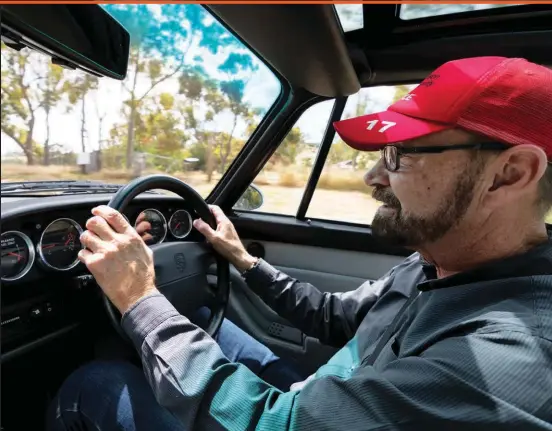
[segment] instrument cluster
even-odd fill
[[[59,272],[69,271],[79,264],[78,253],[83,247],[79,239],[85,227],[72,218],[60,217],[51,221],[34,236],[35,240],[22,230],[12,229],[1,233],[1,280],[9,282],[22,279],[34,267],[35,263],[43,269]],[[186,210],[182,209],[170,210],[164,212],[154,208],[147,208],[140,211],[134,219],[133,226],[141,236],[146,244],[153,245],[166,241],[169,236],[174,240],[181,240],[187,238],[192,230],[192,215]],[[129,218],[125,215],[126,220],[130,223]]]

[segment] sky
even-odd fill
[[[101,78],[98,91],[92,92],[87,96],[86,114],[87,124],[87,151],[97,149],[99,140],[107,138],[110,129],[115,124],[125,122],[121,110],[121,103],[128,95],[121,82],[110,78]],[[50,114],[51,143],[60,145],[68,151],[80,152],[81,144],[80,132],[81,122],[80,107],[73,111],[67,112],[67,105],[61,104]],[[244,99],[254,107],[261,107],[267,109],[275,102],[280,90],[280,84],[269,68],[257,59],[258,70],[251,75],[244,92]],[[297,124],[304,136],[306,142],[320,141],[331,112],[333,102],[326,102],[310,107],[302,116]],[[191,63],[196,56],[203,57],[203,66],[210,76],[220,79],[228,78],[217,69],[227,56],[231,48],[219,50],[218,54],[213,54],[206,49],[199,47],[197,41],[188,51],[187,62]],[[372,102],[370,106],[372,111],[385,109],[391,102],[394,92],[394,87],[381,87],[361,90],[361,94],[368,91]],[[362,18],[357,5],[346,5],[349,13],[342,15],[344,31],[362,26]],[[34,139],[38,142],[44,142],[46,135],[45,113],[41,110],[37,115],[37,123],[34,133]],[[218,116],[209,128],[230,131],[232,126],[232,116],[227,113]],[[167,92],[176,95],[178,90],[178,81],[172,78],[157,86],[153,94]],[[1,155],[21,151],[16,143],[2,133]],[[138,82],[138,94],[141,95],[148,87],[147,81],[143,79]],[[346,111],[354,109],[358,94],[349,98]],[[245,124],[240,123],[236,134],[244,136]],[[103,117],[101,138],[98,129],[99,121],[98,116]],[[82,71],[69,71],[68,74],[82,74]],[[205,107],[199,106],[198,112],[203,112]],[[344,11],[342,6],[338,13]]]

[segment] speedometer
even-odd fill
[[[175,238],[182,239],[188,236],[191,231],[192,227],[192,218],[189,212],[182,210],[177,210],[171,217],[169,221],[169,229],[171,233]]]
[[[19,279],[26,275],[34,263],[35,253],[33,245],[29,237],[21,232],[15,231],[8,231],[1,234],[1,267],[2,275],[1,279],[4,281],[14,281]]]
[[[54,221],[47,226],[42,234],[37,248],[41,261],[48,267],[55,270],[64,271],[72,269],[79,263],[78,254],[82,248],[80,237],[83,232],[81,226],[74,220],[67,218],[61,218]]]

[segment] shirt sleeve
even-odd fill
[[[299,391],[282,392],[262,380],[243,365],[229,362],[216,343],[204,332],[175,310],[164,296],[156,294],[139,301],[123,317],[123,326],[141,355],[146,376],[159,403],[173,413],[183,423],[183,429],[206,430],[328,431],[361,429],[365,431],[431,429],[500,429],[499,424],[518,423],[521,430],[543,421],[535,416],[551,415],[552,397],[549,390],[551,382],[544,370],[531,365],[540,361],[525,355],[537,353],[536,349],[525,350],[535,340],[527,340],[525,336],[503,334],[474,335],[445,339],[429,347],[417,356],[398,359],[393,357],[392,338],[380,357],[387,357],[384,366],[362,366],[326,376],[319,375]],[[523,402],[540,407],[540,411],[524,411]]]
[[[367,281],[354,291],[334,293],[322,292],[310,283],[302,282],[278,270],[260,258],[258,265],[246,275],[245,279],[249,287],[268,305],[281,316],[308,335],[317,338],[324,344],[337,347],[341,347],[352,338],[366,314],[389,285],[392,270],[376,281]]]

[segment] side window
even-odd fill
[[[363,224],[370,224],[380,204],[371,198],[372,190],[364,182],[364,174],[379,160],[380,152],[360,152],[349,147],[336,135],[334,139],[316,188],[306,214],[308,218],[340,221]],[[416,85],[400,85],[396,86],[384,86],[362,89],[356,94],[348,98],[342,118],[349,118],[384,110],[391,104],[409,92]]]
[[[234,207],[236,209],[295,216],[300,203],[320,145],[335,102],[331,100],[313,105],[305,111],[250,186]]]

